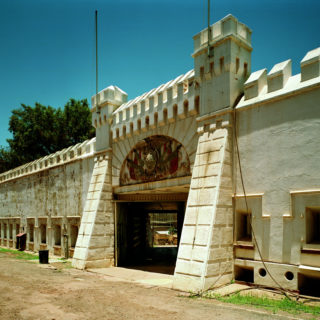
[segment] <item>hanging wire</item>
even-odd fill
[[[239,149],[237,133],[237,119],[236,110],[234,106],[233,110],[234,130],[234,139],[235,143],[238,162],[239,168],[240,178],[244,196],[246,209],[246,212],[249,212],[249,208],[247,198],[244,182],[244,181],[241,162]],[[262,263],[266,271],[269,275],[273,282],[277,285],[279,289],[287,298],[291,300],[291,299],[288,294],[288,290],[284,289],[280,283],[274,278],[267,267],[262,255],[255,233],[254,228],[253,228],[251,219],[249,219],[249,221],[251,228],[252,236]]]
[[[276,284],[277,288],[273,289],[280,291],[287,299],[292,300],[289,294],[294,297],[295,297],[297,301],[301,297],[300,294],[293,293],[288,290],[284,289],[282,285],[273,277],[268,268],[263,258],[255,233],[252,223],[251,219],[249,219],[252,235],[255,245],[262,263],[266,271],[269,275],[273,282]],[[240,177],[242,187],[245,201],[246,212],[249,212],[249,208],[247,198],[244,181],[241,162],[238,142],[237,131],[237,122],[235,105],[239,101],[241,97],[239,97],[235,104],[233,108],[234,135],[234,139],[238,161]],[[201,296],[205,293],[213,289],[227,269],[228,264],[226,264],[224,271],[220,274],[213,284],[207,289],[194,294],[191,296]],[[254,284],[252,284],[256,287],[264,287]]]

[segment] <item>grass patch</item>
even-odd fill
[[[312,306],[303,304],[303,303],[288,299],[289,298],[284,298],[280,300],[276,300],[265,297],[259,297],[251,295],[242,295],[238,293],[228,296],[222,296],[212,293],[208,293],[202,297],[206,298],[215,299],[224,302],[240,305],[248,305],[253,306],[258,308],[262,308],[273,312],[274,314],[278,311],[285,311],[292,314],[308,313],[314,315],[320,315],[320,307],[316,306]]]
[[[7,256],[5,257],[11,257],[16,259],[27,260],[39,260],[38,255],[28,253],[21,251],[14,250],[10,249],[0,248],[0,254],[3,254]]]

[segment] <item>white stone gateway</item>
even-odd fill
[[[301,74],[291,75],[291,59],[277,64],[269,72],[265,69],[251,73],[251,30],[230,14],[210,27],[210,40],[207,28],[194,37],[194,69],[128,102],[127,93],[114,86],[107,87],[92,98],[92,122],[96,130],[96,138],[4,173],[0,175],[0,240],[2,246],[14,247],[16,233],[27,232],[27,248],[34,251],[48,248],[52,254],[73,256],[73,267],[83,269],[92,267],[133,266],[142,265],[146,268],[159,268],[174,273],[174,288],[189,291],[200,291],[225,284],[235,280],[315,294],[320,279],[320,48],[308,52],[301,62]]]

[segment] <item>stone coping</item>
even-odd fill
[[[96,137],[85,141],[56,152],[54,153],[15,168],[1,174],[0,175],[0,183],[1,183],[18,178],[48,169],[49,168],[56,167],[66,163],[85,158],[92,157],[95,153],[95,149]]]

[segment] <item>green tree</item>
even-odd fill
[[[44,106],[38,103],[33,107],[22,104],[20,108],[12,110],[12,114],[9,121],[9,130],[12,134],[12,139],[7,139],[9,148],[0,147],[0,172],[2,172],[31,161],[91,138],[95,135],[95,131],[91,124],[91,115],[87,100],[80,100],[70,99],[66,104],[62,111],[60,108],[56,109],[49,106]]]
[[[65,145],[69,146],[74,145],[80,142],[95,136],[95,130],[92,126],[91,121],[91,113],[89,109],[88,103],[86,99],[80,100],[70,99],[64,107],[63,114],[64,131],[64,136],[66,140]]]

